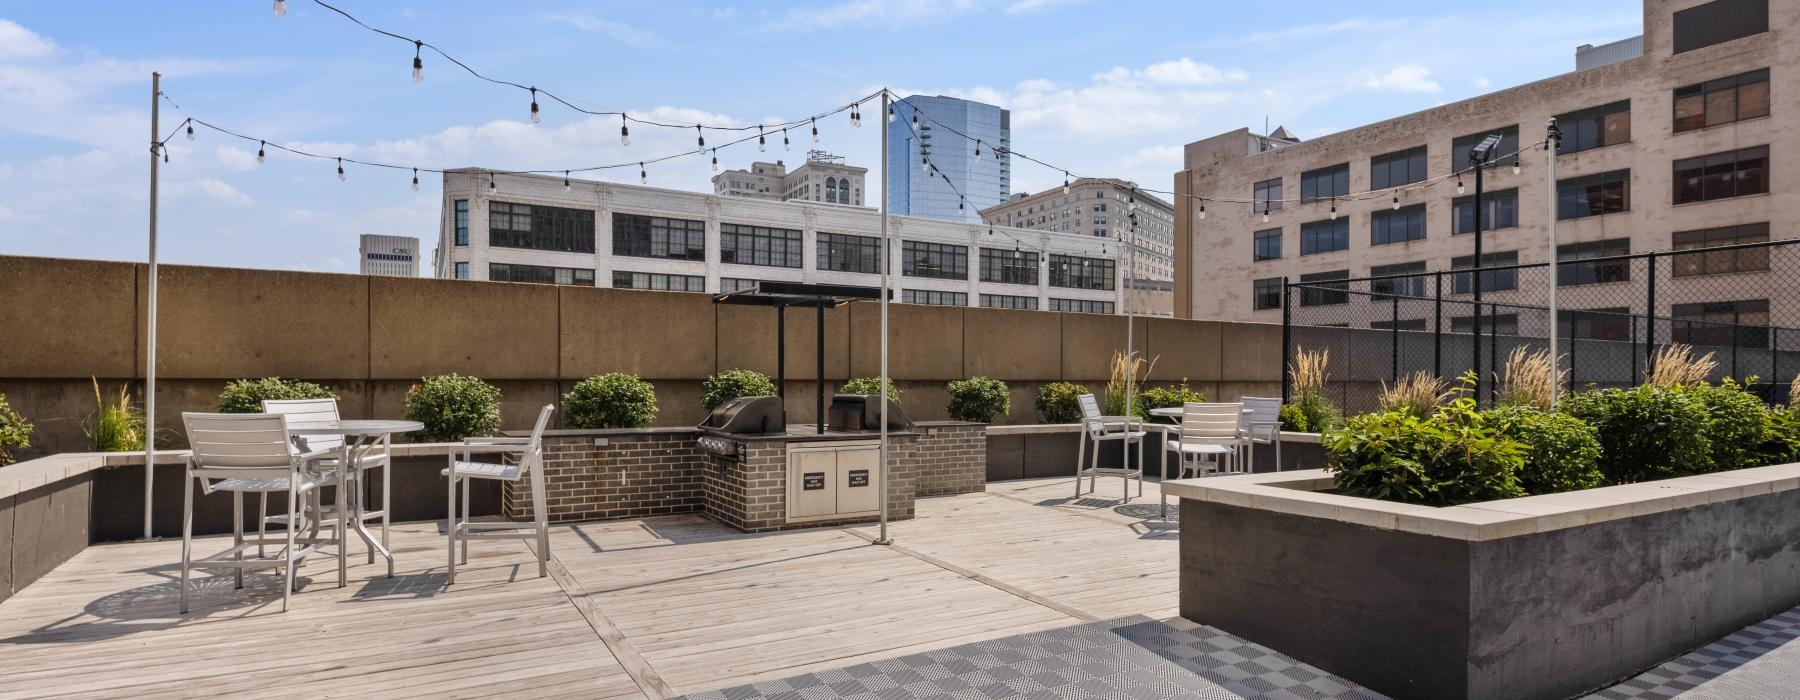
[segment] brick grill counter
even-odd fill
[[[787,515],[787,444],[815,442],[821,438],[799,432],[783,436],[758,436],[747,438],[742,461],[706,454],[697,448],[698,431],[684,427],[627,430],[557,430],[545,434],[546,501],[551,522],[616,519],[699,512],[747,533],[872,521],[871,516],[789,523]],[[889,514],[891,521],[912,518],[914,498],[983,491],[986,472],[985,424],[953,422],[918,422],[916,432],[890,433]],[[529,481],[502,484],[502,513],[513,520],[533,517]],[[876,439],[873,434],[833,434],[826,439]]]

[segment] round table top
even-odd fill
[[[305,426],[290,427],[290,432],[296,435],[305,436],[334,435],[353,436],[371,436],[423,430],[425,426],[419,421],[374,419],[372,420],[342,420]]]
[[[1165,407],[1151,409],[1150,413],[1155,416],[1168,417],[1179,417],[1183,415],[1184,407]],[[1242,413],[1252,413],[1253,409],[1247,408],[1243,408]]]

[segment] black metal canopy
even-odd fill
[[[775,307],[777,312],[777,395],[783,397],[785,411],[785,312],[788,307],[809,306],[816,308],[816,339],[817,379],[816,414],[819,434],[826,431],[824,382],[825,368],[825,310],[857,300],[880,300],[880,288],[850,285],[816,284],[781,282],[758,282],[753,286],[728,293],[714,295],[713,300],[716,304],[726,304]]]

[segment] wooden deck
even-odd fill
[[[992,483],[987,493],[919,500],[917,519],[891,525],[896,546],[872,546],[872,525],[745,536],[693,515],[560,526],[553,537],[552,577],[535,578],[535,558],[523,542],[477,541],[455,587],[443,587],[444,540],[435,522],[396,527],[398,576],[387,580],[353,548],[350,586],[335,588],[335,559],[326,557],[306,568],[311,578],[287,614],[279,613],[279,582],[266,572],[250,574],[245,591],[233,591],[229,576],[204,579],[189,617],[176,615],[179,541],[93,546],[0,606],[0,698],[81,696],[190,697],[195,695],[440,697],[515,694],[601,698],[659,698],[1122,615],[1173,616],[1176,606],[1176,539],[1174,530],[1153,519],[1157,484],[1118,509],[1119,480],[1102,478],[1098,496],[1072,503],[1069,479]]]

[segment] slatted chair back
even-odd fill
[[[192,463],[195,476],[211,479],[236,478],[269,478],[282,475],[290,469],[292,464],[290,436],[286,416],[279,414],[243,414],[183,413],[183,419],[192,452]]]
[[[286,415],[289,428],[307,428],[334,423],[341,419],[336,398],[284,400],[265,400],[261,402],[265,413]],[[302,438],[303,445],[294,445],[297,451],[311,451],[342,448],[345,438],[337,435],[315,435]]]
[[[555,409],[555,404],[546,404],[541,410],[529,439],[529,446],[522,457],[520,463],[520,469],[521,473],[534,470],[542,464],[543,448],[543,435],[548,425],[551,416]]]
[[[1185,403],[1183,410],[1179,439],[1184,443],[1192,442],[1199,443],[1228,444],[1238,440],[1243,408],[1242,403]]]
[[[1244,408],[1249,409],[1244,415],[1245,426],[1259,426],[1274,425],[1279,426],[1280,422],[1279,410],[1282,403],[1280,397],[1242,397],[1240,400]]]
[[[1091,394],[1083,394],[1078,396],[1078,404],[1081,412],[1084,429],[1094,436],[1098,436],[1106,433],[1106,427],[1102,420],[1103,414],[1095,396]]]

